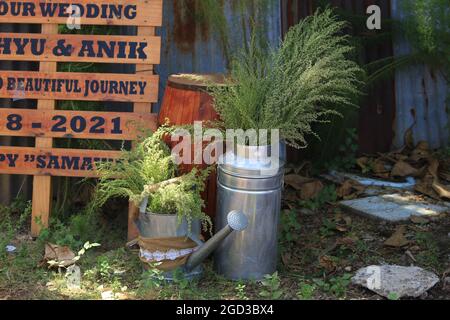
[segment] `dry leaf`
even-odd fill
[[[434,180],[433,176],[429,173],[424,177],[417,183],[416,184],[414,188],[415,191],[430,197],[436,200],[441,200],[441,198],[440,197],[432,187]]]
[[[286,201],[294,202],[298,201],[298,198],[297,193],[291,190],[286,190],[283,195],[283,199]]]
[[[450,186],[446,186],[442,184],[435,180],[433,183],[432,187],[433,189],[441,198],[450,199]]]
[[[440,178],[446,180],[450,182],[450,172],[445,171],[441,171],[439,174]]]
[[[384,245],[392,247],[403,247],[409,244],[409,241],[407,240],[405,236],[406,230],[406,226],[400,226],[396,231],[390,238],[385,241]]]
[[[336,229],[337,231],[342,232],[347,232],[348,230],[348,228],[346,226],[338,225],[337,224]]]
[[[321,181],[317,180],[314,180],[314,181],[303,184],[300,189],[300,198],[303,200],[309,200],[314,198],[323,190],[324,186]]]
[[[282,261],[285,266],[291,265],[290,264],[291,258],[292,258],[290,253],[285,253],[281,255]]]
[[[400,161],[395,164],[395,165],[391,172],[391,176],[394,177],[416,177],[420,174],[420,170],[417,169],[411,166],[411,165],[404,161]]]
[[[347,180],[337,189],[336,193],[339,198],[349,199],[349,198],[353,197],[353,198],[358,196],[362,194],[366,189],[367,188],[353,180]]]
[[[390,165],[384,161],[380,159],[378,159],[374,161],[372,165],[372,169],[375,174],[385,174],[390,172],[390,170],[388,168]]]
[[[414,141],[413,128],[415,127],[416,123],[415,123],[405,132],[404,139],[404,143],[407,148],[412,149],[414,148]]]
[[[417,262],[417,261],[414,256],[411,252],[412,251],[407,250],[405,253],[413,262]]]
[[[67,267],[75,263],[74,259],[76,257],[74,253],[69,247],[65,246],[59,246],[54,244],[48,243],[45,246],[45,250],[44,261],[48,262],[51,261],[55,261],[57,266],[66,267]]]
[[[429,220],[423,217],[417,216],[412,216],[410,220],[414,223],[417,224],[425,224],[429,223]]]
[[[355,242],[356,241],[351,238],[347,237],[343,238],[341,238],[336,241],[337,246],[344,245],[349,247],[354,246]]]
[[[427,142],[423,141],[421,142],[419,142],[419,143],[415,149],[413,150],[409,159],[412,161],[417,162],[422,160],[427,159],[430,157],[430,150],[429,145]]]
[[[352,225],[352,221],[351,217],[347,216],[344,216],[343,219],[348,226]]]
[[[319,258],[319,262],[320,266],[330,272],[336,270],[337,266],[336,264],[330,257],[326,256],[322,256]]]
[[[362,157],[358,159],[357,158],[356,162],[359,167],[360,167],[363,172],[368,170],[368,166],[370,159],[367,157]]]
[[[305,183],[309,182],[314,181],[314,180],[310,178],[306,178],[302,176],[295,174],[288,174],[290,175],[286,175],[284,179],[285,184],[297,190],[300,190]]]
[[[438,160],[436,159],[430,159],[430,165],[428,170],[433,177],[433,181],[431,186],[434,191],[440,196],[438,197],[450,199],[450,186],[448,186],[444,185],[439,182],[439,168],[440,164]]]
[[[336,192],[338,197],[343,198],[348,196],[353,193],[353,187],[354,181],[352,180],[347,180],[338,188]]]

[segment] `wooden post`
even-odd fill
[[[32,236],[37,237],[43,228],[48,228],[52,204],[52,176],[77,177],[96,177],[96,162],[115,161],[120,156],[121,152],[97,150],[53,149],[53,139],[60,138],[87,139],[137,140],[139,128],[157,130],[157,114],[151,114],[152,106],[158,99],[159,76],[153,74],[153,65],[160,63],[161,39],[155,36],[155,27],[162,26],[163,0],[103,0],[105,7],[122,8],[128,5],[136,8],[135,16],[119,15],[113,19],[102,16],[94,17],[83,16],[84,23],[88,25],[111,25],[138,26],[138,36],[119,35],[58,35],[58,26],[67,22],[67,18],[56,13],[44,13],[40,8],[41,0],[28,0],[29,5],[37,10],[33,17],[26,13],[22,15],[14,13],[10,10],[0,17],[0,23],[31,23],[42,24],[41,34],[9,33],[0,33],[0,38],[13,38],[26,43],[36,41],[42,44],[42,51],[38,54],[29,45],[15,50],[0,50],[0,60],[15,61],[40,61],[40,71],[0,71],[0,81],[6,83],[6,78],[14,79],[18,89],[11,92],[0,87],[0,98],[14,98],[19,89],[23,99],[38,99],[37,110],[6,108],[0,109],[0,136],[36,137],[35,147],[18,147],[0,146],[0,153],[9,155],[0,162],[0,174],[34,175],[32,210]],[[80,62],[130,64],[136,64],[136,74],[57,73],[57,62]],[[71,111],[56,110],[56,100],[134,102],[134,113]],[[34,83],[34,79],[51,81],[52,85],[38,89],[22,90],[18,85],[29,80]],[[137,235],[137,230],[133,225],[138,213],[137,207],[130,205],[129,216],[129,236]],[[72,0],[52,0],[55,4],[63,6],[70,5]],[[110,86],[110,91],[99,92],[100,81]],[[80,0],[80,6],[94,5],[95,0]],[[85,46],[89,46],[89,51],[95,54],[86,53]],[[112,45],[110,51],[105,49],[108,44]],[[67,51],[61,52],[60,43]],[[71,86],[63,86],[70,81]],[[131,121],[136,125],[128,125]]]
[[[136,227],[134,222],[138,218],[139,214],[139,210],[131,201],[129,205],[128,220],[128,240],[131,241],[139,236],[139,232]],[[153,69],[153,65],[143,64],[137,64],[136,67],[136,74],[143,76],[152,75],[154,74]],[[135,103],[133,112],[138,113],[152,113],[152,103]],[[155,27],[138,27],[137,36],[155,36]]]
[[[34,176],[33,183],[32,214],[32,224],[31,233],[33,237],[38,237],[42,228],[48,228],[49,224],[49,220],[52,204],[52,193],[51,176]],[[38,148],[53,148],[53,138],[36,138],[35,147]],[[38,110],[54,110],[56,104],[55,100],[38,100]],[[57,72],[57,62],[40,62],[40,72]],[[54,24],[43,24],[41,32],[43,34],[58,34],[58,25]],[[37,223],[37,219],[39,219],[39,223]]]

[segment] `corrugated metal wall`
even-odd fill
[[[211,26],[206,26],[194,23],[195,12],[190,11],[194,6],[194,2],[199,0],[186,1],[192,4],[187,8],[180,5],[183,1],[171,0],[164,0],[164,24],[159,32],[162,38],[163,47],[161,64],[155,68],[161,79],[160,84],[160,102],[161,102],[166,84],[169,75],[177,73],[221,73],[226,70],[227,62],[221,42],[217,34],[214,34]],[[230,1],[224,1],[224,10],[226,18],[229,23],[229,34],[231,35],[230,44],[232,48],[237,48],[242,47],[244,32],[240,18],[236,13],[236,9],[234,4],[234,0]],[[267,41],[275,45],[281,38],[281,21],[280,4],[274,0],[274,4],[266,14],[263,19],[267,30]],[[254,0],[246,0],[250,2]]]
[[[367,97],[363,100],[359,114],[359,141],[360,151],[364,153],[384,152],[390,150],[394,135],[393,129],[395,116],[395,103],[394,80],[388,80],[379,83],[369,90]],[[301,19],[313,13],[321,1],[309,0],[282,0],[283,31],[286,32],[290,26],[296,23]],[[366,8],[370,5],[375,4],[379,5],[382,10],[383,17],[390,18],[390,0],[333,0],[328,2],[330,2],[332,6],[346,11],[346,12],[362,16],[366,15]],[[392,56],[392,43],[388,41],[364,47],[361,53],[361,61],[367,63],[387,57]],[[356,33],[361,32],[361,30],[351,30]],[[368,32],[367,28],[364,32]]]
[[[450,113],[447,99],[449,88],[443,76],[438,72],[433,71],[425,66],[417,66],[396,72],[395,79],[386,81],[378,84],[370,91],[361,108],[359,125],[360,145],[361,152],[370,153],[386,151],[403,146],[405,132],[415,123],[413,131],[416,142],[424,140],[429,142],[433,148],[443,147],[449,144],[450,136]],[[400,0],[330,0],[333,6],[361,15],[365,15],[365,8],[373,4],[380,6],[384,19],[392,17],[396,19],[402,19],[404,14],[400,7]],[[314,11],[319,1],[313,0],[282,0],[283,32],[286,32],[289,27]],[[366,63],[394,55],[399,56],[410,52],[410,46],[404,38],[399,37],[382,44],[364,48],[363,59]]]
[[[446,101],[449,88],[444,78],[440,72],[435,70],[431,70],[427,66],[421,65],[412,67],[396,72],[395,80],[396,92],[396,107],[397,115],[395,121],[395,132],[394,147],[400,147],[403,145],[405,132],[413,126],[413,135],[416,143],[422,141],[427,141],[433,149],[448,145],[450,134],[450,115],[448,102]],[[404,38],[399,36],[394,40],[394,52],[397,57],[411,53],[411,49],[408,43]],[[392,0],[392,15],[395,19],[404,20],[404,14],[401,10],[399,0]]]
[[[402,144],[404,132],[414,123],[411,110],[415,112],[417,124],[413,132],[417,140],[428,140],[435,148],[449,142],[448,115],[445,102],[447,87],[442,78],[424,67],[417,67],[397,73],[395,81],[383,82],[373,89],[361,108],[359,125],[361,152],[381,152]],[[225,72],[227,61],[218,37],[212,33],[211,28],[196,24],[189,9],[179,5],[183,1],[172,0],[164,0],[164,26],[158,31],[162,38],[163,45],[161,65],[156,68],[161,77],[160,88],[160,102],[162,99],[167,79],[171,73],[202,73]],[[317,1],[311,0],[279,0],[267,13],[265,20],[268,42],[276,44],[289,27],[313,12]],[[394,17],[401,17],[396,0],[387,0],[333,0],[332,5],[360,14],[365,14],[365,9],[368,5],[377,4],[381,7],[385,18],[390,16],[391,10]],[[0,202],[7,202],[21,191],[29,198],[31,189],[31,179],[26,177],[0,175]],[[368,62],[395,54],[407,53],[408,47],[403,39],[395,39],[394,51],[391,42],[365,48],[363,60]],[[242,45],[244,33],[232,1],[224,1],[225,15],[230,23],[232,47],[236,48]],[[37,28],[24,25],[0,25],[0,32],[37,32]],[[0,138],[0,145],[33,145],[34,139],[12,138]],[[0,62],[0,68],[7,70],[36,68],[36,64]],[[3,99],[0,107],[34,107],[35,101],[21,101],[13,102]],[[129,105],[110,105],[111,110],[129,109]],[[127,72],[122,68],[113,70],[119,72]],[[187,3],[202,0],[183,0]],[[155,111],[160,110],[157,104]],[[124,31],[132,32],[130,28]]]

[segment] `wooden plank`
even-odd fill
[[[42,175],[48,178],[51,176],[76,177],[96,177],[95,168],[95,163],[112,161],[117,159],[122,155],[120,151],[83,150],[71,149],[34,148],[24,147],[0,147],[0,174]]]
[[[70,16],[79,16],[81,25],[118,25],[141,26],[162,26],[162,12],[163,0],[78,0],[74,1],[62,0],[27,0],[25,1],[0,1],[0,23],[27,23],[50,24],[66,24]],[[76,5],[79,9],[70,9],[72,4]]]
[[[158,98],[159,77],[155,75],[148,76],[140,75],[118,74],[78,73],[48,73],[25,71],[0,71],[0,98],[27,99],[79,100],[84,101],[106,101],[129,102],[156,102]]]
[[[38,237],[43,228],[48,228],[50,215],[52,204],[52,190],[51,177],[47,176],[38,176],[33,177],[32,213],[31,230],[31,236]],[[55,109],[56,104],[55,100],[39,100],[37,106],[38,110],[51,110]],[[36,138],[35,144],[36,148],[53,148],[53,140],[50,138]],[[48,63],[40,63],[40,67],[39,71],[44,72],[57,72],[57,62],[50,62]],[[43,25],[41,29],[42,34],[46,34],[53,35],[58,33],[58,25]]]
[[[157,127],[157,115],[148,113],[143,114],[137,113],[115,112],[70,111],[54,110],[38,110],[18,109],[0,108],[0,136],[36,137],[55,138],[100,139],[107,140],[136,140],[147,131],[155,131]]]
[[[139,215],[139,209],[130,201],[129,205],[128,220],[128,240],[133,240],[139,236],[139,232],[135,224],[135,222]],[[152,113],[152,103],[134,103],[134,112],[139,113]],[[136,67],[136,74],[143,75],[153,75],[153,66],[149,66],[144,64],[137,64]],[[137,31],[138,36],[151,37],[155,34],[155,27],[139,27]]]
[[[68,35],[46,34],[6,33],[0,33],[0,60],[29,61],[54,62],[81,62],[104,63],[135,64],[135,63],[146,64],[160,64],[160,59],[161,41],[160,37],[150,36],[122,36],[100,35]]]

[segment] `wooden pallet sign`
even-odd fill
[[[47,227],[51,208],[52,193],[51,176],[71,177],[96,177],[96,167],[98,163],[115,161],[120,155],[119,151],[61,149],[53,148],[54,138],[65,138],[133,141],[150,130],[157,130],[157,116],[151,113],[153,104],[158,100],[159,77],[153,73],[153,65],[160,63],[161,39],[155,35],[155,28],[162,25],[163,0],[44,0],[0,1],[0,23],[41,24],[41,33],[0,33],[0,60],[19,61],[35,61],[41,63],[38,71],[0,70],[0,98],[13,99],[38,99],[37,109],[20,109],[0,107],[0,136],[35,137],[35,147],[0,147],[0,174],[21,175],[34,175],[32,234],[37,237],[43,227]],[[56,110],[56,100],[132,102],[134,107],[132,112],[120,112]],[[120,64],[135,64],[137,69],[134,74],[58,72],[58,62],[74,62]],[[137,35],[94,35],[74,34],[59,34],[58,24],[65,24],[71,29],[79,29],[86,25],[137,26]],[[137,234],[132,222],[136,214],[136,208],[130,205],[129,228],[130,238]]]

